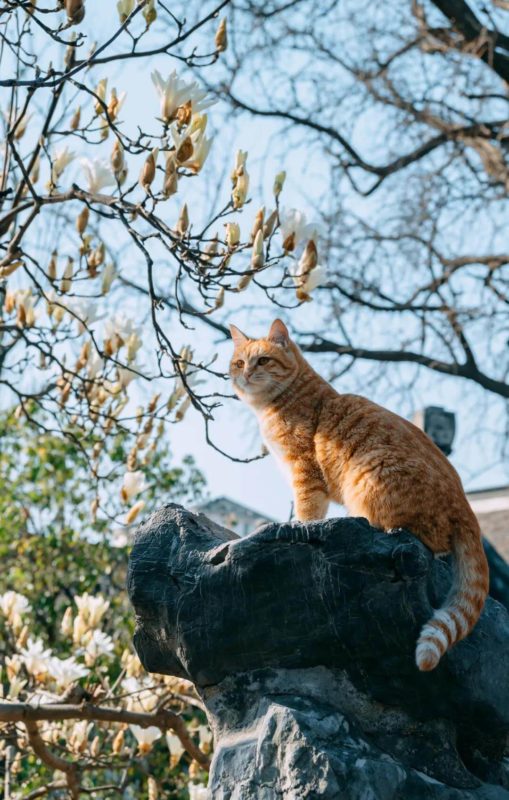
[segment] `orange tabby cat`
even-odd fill
[[[445,456],[422,431],[406,420],[363,397],[347,394],[341,395],[312,369],[280,320],[275,320],[266,338],[250,339],[234,326],[230,326],[235,348],[229,371],[235,392],[257,415],[264,442],[288,473],[293,487],[297,519],[304,521],[324,518],[330,499],[345,505],[351,515],[366,517],[372,525],[388,532],[398,528],[407,528],[436,554],[454,553],[454,584],[443,606],[422,629],[415,652],[418,668],[425,671],[435,668],[443,654],[456,642],[468,635],[481,613],[488,590],[488,567],[481,540],[479,525],[467,501],[458,475]]]

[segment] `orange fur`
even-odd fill
[[[349,394],[341,395],[312,369],[280,320],[275,320],[266,339],[250,339],[231,325],[235,349],[229,369],[235,392],[257,415],[264,441],[289,475],[294,494],[296,515],[302,521],[324,518],[330,499],[345,505],[351,515],[366,517],[372,525],[387,531],[398,528],[407,528],[435,553],[453,552],[455,569],[454,583],[444,605],[423,628],[415,651],[418,668],[425,671],[435,668],[444,653],[456,642],[468,635],[481,613],[488,590],[488,567],[482,544],[479,526],[465,496],[459,476],[445,456],[422,431],[406,420],[363,397]]]

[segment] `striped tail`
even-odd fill
[[[435,612],[430,620],[422,629],[416,648],[416,664],[421,671],[432,671],[438,664],[441,658],[454,644],[468,635],[476,623],[482,611],[489,588],[489,569],[476,519],[474,529],[456,535],[453,545],[453,562],[454,576],[453,585],[443,606]]]

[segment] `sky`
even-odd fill
[[[191,453],[206,476],[210,497],[227,496],[277,520],[287,520],[291,511],[291,490],[270,456],[249,464],[235,463],[206,445],[204,437],[203,422],[199,414],[191,409],[182,422],[170,428],[170,446],[176,461]],[[420,380],[418,398],[370,397],[410,416],[410,410],[429,404],[443,406],[457,413],[458,433],[452,460],[469,489],[509,482],[509,472],[497,459],[493,446],[494,436],[480,430],[473,436],[463,414],[464,398],[473,388],[465,383],[437,378],[430,373]],[[214,148],[230,147],[232,164],[238,146],[248,150],[254,208],[262,204],[262,195],[270,195],[274,175],[281,169],[280,149],[272,147],[276,126],[267,122],[250,122],[242,120],[220,127],[209,159],[215,159]],[[128,92],[122,115],[129,126],[135,126],[140,114],[152,117],[158,113],[158,99],[149,74],[150,69],[159,68],[165,77],[179,62],[157,58],[147,67],[144,61],[108,69],[109,85]],[[218,413],[213,427],[214,441],[237,457],[256,456],[261,450],[261,440],[254,417],[234,399],[228,399]],[[287,154],[284,165],[288,173],[283,200],[285,205],[310,210],[323,191],[324,179],[319,160],[312,161],[304,150],[296,148]],[[189,342],[203,355],[218,353],[217,367],[226,371],[232,345],[213,338],[206,326],[197,326],[194,331],[183,336],[182,343]],[[231,319],[251,335],[263,335],[274,312],[269,306],[256,314],[246,311],[243,298],[231,305]],[[86,25],[99,38],[95,21],[100,18],[105,29],[116,16],[115,3],[88,0]],[[320,306],[316,301],[303,307],[296,318],[308,329],[321,325]],[[211,126],[217,126],[227,112],[225,106],[210,109]],[[212,184],[204,181],[204,200]],[[306,195],[302,191],[302,174],[307,175],[305,183]],[[112,314],[121,309],[113,305],[107,310]],[[482,423],[488,428],[492,424],[489,418]],[[332,507],[329,514],[337,514],[339,509]],[[343,390],[352,390],[347,380]],[[108,142],[105,146],[107,153],[111,146]],[[129,261],[129,249],[124,256]]]

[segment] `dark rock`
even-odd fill
[[[496,600],[501,603],[509,610],[509,566],[491,543],[484,539],[483,542],[490,569],[490,595]]]
[[[268,525],[243,539],[180,507],[169,504],[140,525],[130,560],[129,591],[137,615],[136,648],[147,670],[191,678],[204,699],[216,740],[210,783],[211,797],[218,800],[296,800],[334,797],[343,800],[471,799],[509,800],[509,760],[505,760],[509,729],[509,613],[491,598],[472,634],[444,657],[435,672],[419,673],[413,655],[419,629],[445,597],[451,581],[450,566],[433,556],[415,537],[403,531],[388,535],[374,529],[363,519],[337,519],[308,524]]]

